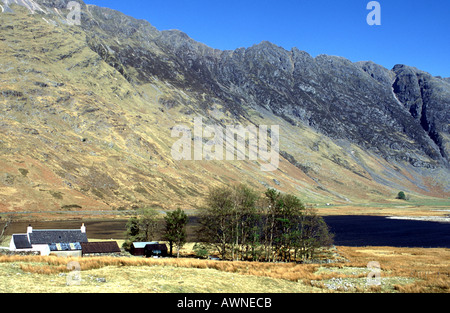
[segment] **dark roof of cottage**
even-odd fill
[[[43,244],[62,243],[66,243],[87,242],[88,241],[86,233],[81,232],[81,230],[33,230],[29,235],[31,244]]]
[[[25,234],[15,234],[11,237],[13,237],[13,241],[16,248],[17,249],[31,249],[32,247],[28,239],[28,236]]]
[[[85,242],[81,243],[82,250],[83,254],[100,253],[116,253],[121,252],[121,251],[116,241],[110,241],[106,242]]]

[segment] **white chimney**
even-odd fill
[[[84,222],[81,227],[81,231],[82,233],[86,233],[86,228],[84,224]]]
[[[29,226],[27,228],[27,234],[33,233],[32,232],[32,227],[30,223]]]

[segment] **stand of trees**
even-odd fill
[[[205,207],[201,209],[200,218],[201,227],[199,233],[199,240],[212,246],[219,252],[221,259],[265,261],[282,261],[286,262],[314,258],[318,248],[329,246],[333,243],[333,239],[324,220],[311,209],[306,207],[297,197],[287,194],[282,194],[270,188],[262,195],[245,185],[241,185],[231,188],[215,188],[210,190]]]

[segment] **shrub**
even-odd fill
[[[402,191],[400,191],[397,196],[397,199],[403,200],[407,200],[405,193]]]
[[[193,248],[193,252],[194,251],[196,256],[200,258],[207,258],[209,254],[209,252],[205,245],[196,243]]]

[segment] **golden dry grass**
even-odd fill
[[[72,261],[78,262],[82,271],[97,269],[109,266],[124,267],[163,266],[168,266],[181,268],[212,269],[223,272],[236,273],[240,274],[267,277],[292,281],[298,281],[304,279],[321,279],[313,273],[318,269],[319,265],[305,265],[289,263],[274,263],[215,261],[194,259],[187,258],[173,259],[131,258],[102,257],[80,258],[61,258],[53,256],[1,256],[0,263],[21,263],[20,268],[25,272],[43,274],[51,274],[69,272],[67,264]]]
[[[409,248],[375,247],[365,248],[343,247],[338,247],[338,249],[343,256],[350,260],[351,266],[367,266],[368,262],[375,261],[379,263],[384,277],[403,277],[412,278],[414,282],[404,285],[395,285],[394,287],[397,291],[411,293],[450,293],[450,249]]]
[[[288,280],[251,275],[243,275],[239,272],[243,268],[242,264],[234,266],[230,262],[221,264],[219,262],[188,259],[163,259],[159,260],[138,258],[116,258],[108,257],[67,259],[55,257],[32,257],[12,256],[14,257],[0,257],[0,292],[116,292],[120,293],[135,292],[201,292],[261,293],[322,292],[319,288]],[[81,270],[80,275],[82,279],[80,285],[66,286],[66,278],[70,275],[66,265],[72,261],[79,262]],[[102,283],[98,282],[97,278],[103,278]]]
[[[134,257],[120,257],[63,258],[52,256],[0,256],[0,264],[12,264],[22,272],[43,280],[60,275],[67,275],[71,270],[66,265],[72,261],[79,262],[81,273],[106,273],[108,280],[117,281],[118,277],[139,277],[132,279],[136,281],[140,279],[148,280],[144,273],[150,274],[163,271],[169,268],[175,270],[182,276],[184,271],[189,271],[191,277],[198,277],[197,283],[193,278],[185,286],[190,286],[189,291],[207,292],[207,289],[197,286],[205,286],[204,280],[210,279],[211,275],[226,279],[231,277],[244,286],[246,280],[253,282],[257,279],[266,279],[270,282],[277,282],[278,289],[271,291],[263,288],[264,292],[277,292],[281,290],[289,290],[288,285],[293,283],[297,287],[302,286],[304,292],[329,292],[329,285],[340,279],[342,284],[346,283],[351,284],[351,288],[338,287],[335,291],[368,292],[444,293],[450,292],[450,249],[429,249],[407,248],[377,247],[337,247],[338,253],[349,261],[344,262],[320,265],[316,264],[272,263],[217,261],[185,258],[149,259]],[[370,261],[377,261],[381,267],[383,286],[366,286],[367,275],[370,271],[367,266]],[[161,273],[162,279],[152,278],[153,282],[165,288],[176,292],[179,288],[172,288],[175,283]],[[244,290],[251,292],[257,288],[252,284],[252,290],[239,288],[237,292]],[[207,286],[210,290],[215,288],[212,286]],[[79,292],[85,292],[81,288]]]

